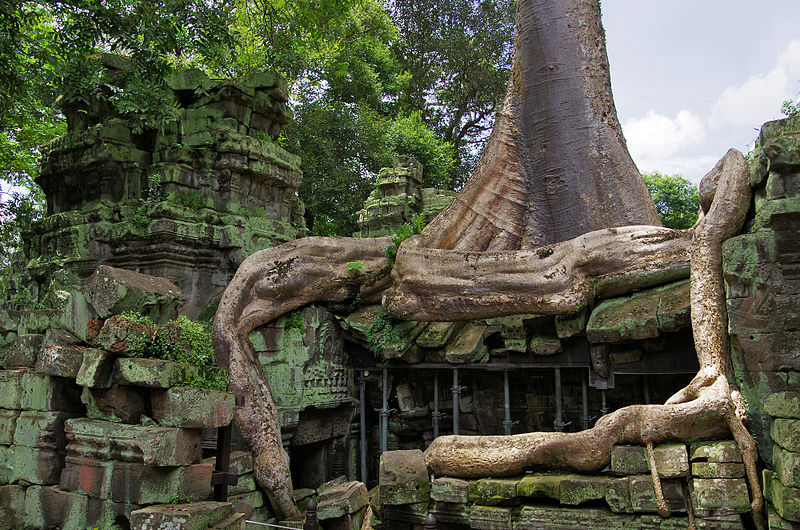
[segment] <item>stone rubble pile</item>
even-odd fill
[[[195,366],[162,359],[140,357],[136,347],[141,345],[141,327],[152,330],[169,328],[118,317],[118,313],[131,310],[163,323],[174,317],[185,299],[176,287],[162,279],[103,266],[92,277],[66,297],[62,310],[0,311],[0,495],[0,528],[157,528],[171,517],[200,517],[210,528],[238,528],[255,509],[266,520],[272,517],[252,477],[252,457],[248,454],[233,454],[231,472],[240,477],[237,485],[231,487],[230,503],[192,503],[190,509],[176,512],[173,504],[206,500],[211,493],[214,459],[203,459],[203,430],[230,425],[236,404],[233,394],[192,386],[196,381],[226,381],[227,375],[217,366]]]
[[[372,492],[373,528],[421,528],[429,512],[436,517],[438,528],[510,529],[559,528],[615,529],[620,528],[686,528],[689,522],[687,511],[691,505],[698,528],[742,528],[741,515],[750,511],[750,501],[740,452],[733,441],[694,442],[688,446],[684,444],[667,444],[655,447],[655,457],[668,507],[672,513],[671,518],[662,518],[658,513],[652,479],[644,446],[615,446],[612,450],[610,467],[606,472],[595,475],[551,472],[530,472],[520,477],[467,480],[445,477],[429,478],[421,450],[386,451],[381,457],[379,486]]]

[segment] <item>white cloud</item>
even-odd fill
[[[635,160],[654,158],[660,159],[669,157],[691,146],[702,144],[706,137],[705,126],[701,117],[687,110],[681,110],[674,119],[649,110],[643,118],[633,119],[623,124],[623,129],[630,152]]]
[[[782,117],[780,110],[782,101],[800,96],[800,39],[795,39],[779,54],[774,65],[768,72],[752,76],[723,90],[706,112],[679,111],[673,118],[650,109],[644,117],[628,120],[622,126],[632,156],[641,172],[659,172],[671,174],[680,174],[695,181],[699,180],[731,146],[746,151],[763,122]]]
[[[781,103],[787,99],[796,97],[800,86],[800,40],[792,40],[780,55],[774,67],[767,73],[750,76],[742,83],[726,88],[712,106],[708,124],[713,127],[757,127],[764,122],[781,117],[780,110]]]

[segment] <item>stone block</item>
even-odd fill
[[[454,332],[458,331],[461,327],[459,323],[449,322],[432,322],[417,336],[416,341],[417,345],[428,348],[442,348],[449,340]]]
[[[66,379],[19,370],[12,371],[0,371],[0,408],[18,410],[22,409],[33,410],[82,410],[79,397],[80,390],[73,382]]]
[[[744,513],[750,510],[750,499],[745,479],[732,479],[722,478],[716,479],[694,478],[690,481],[693,506],[697,514],[710,513],[718,514],[731,513]]]
[[[114,370],[113,381],[126,385],[141,386],[153,388],[168,388],[182,383],[185,379],[185,370],[183,366],[175,362],[158,359],[122,358],[116,360]]]
[[[85,342],[92,338],[89,332],[89,323],[97,318],[96,312],[91,308],[83,294],[77,290],[72,290],[69,294],[68,298],[59,309],[58,320],[60,326]]]
[[[520,479],[507,478],[485,478],[469,482],[467,488],[468,502],[472,504],[478,504],[486,506],[493,506],[503,504],[513,503],[517,498],[517,489]]]
[[[73,345],[71,346],[80,345],[84,341],[70,332],[65,330],[51,328],[46,330],[43,343],[44,344]]]
[[[79,493],[96,498],[111,499],[111,484],[113,473],[114,462],[110,461],[67,455],[65,459],[65,465],[60,477],[59,486],[61,490]]]
[[[795,488],[800,488],[800,453],[785,450],[776,444],[773,448],[773,469],[777,478],[784,485]]]
[[[130,357],[145,357],[148,353],[148,346],[153,340],[159,328],[148,320],[129,318],[125,316],[115,315],[104,321],[102,327],[97,334],[96,343],[105,350],[119,356]]]
[[[234,512],[231,516],[210,527],[209,530],[243,530],[245,526],[246,518],[244,513]]]
[[[618,445],[612,447],[611,453],[610,468],[612,472],[617,475],[631,475],[647,473],[649,468],[645,447],[626,445],[622,446]]]
[[[381,501],[383,505],[395,505],[427,502],[429,497],[431,488],[422,451],[418,450],[402,450],[400,451],[387,451],[381,454],[379,469],[379,481]]]
[[[175,499],[192,500],[205,499],[211,491],[211,476],[214,468],[209,464],[196,464],[184,466],[161,468],[133,462],[114,462],[111,484],[111,499],[116,502],[142,504],[167,503]]]
[[[469,505],[462,503],[435,502],[431,511],[437,521],[437,524],[448,525],[469,525],[469,515],[470,509]]]
[[[64,424],[67,419],[77,416],[76,412],[52,411],[22,411],[16,422],[14,434],[14,441],[17,445],[62,451],[66,443],[64,429]]]
[[[800,419],[800,392],[796,391],[786,391],[771,394],[767,396],[764,402],[764,409],[765,413],[773,417],[782,418],[787,418]]]
[[[9,484],[20,482],[32,484],[57,484],[63,464],[63,456],[57,451],[17,445],[11,445],[2,449],[2,462],[0,462],[0,482]]]
[[[0,530],[14,530],[23,527],[24,523],[25,509],[24,505],[25,501],[25,488],[19,485],[4,485],[0,487]]]
[[[768,505],[767,508],[767,525],[770,530],[797,530],[799,526],[797,524],[780,517],[772,507]]]
[[[27,489],[25,503],[25,526],[32,528],[59,528],[75,530],[87,528],[88,497],[79,493],[61,491],[57,486],[43,487],[35,486]]]
[[[692,475],[699,478],[741,478],[745,477],[745,468],[743,463],[725,463],[703,462],[692,462]]]
[[[231,503],[225,502],[199,501],[186,504],[175,504],[150,506],[131,512],[131,528],[136,528],[140,530],[162,530],[167,528],[177,530],[204,530],[217,524],[234,515]]]
[[[115,356],[107,351],[91,348],[87,348],[83,350],[82,362],[76,377],[76,384],[84,387],[100,389],[105,389],[110,387],[112,383],[111,377],[114,366]]]
[[[508,507],[498,507],[473,505],[470,508],[469,520],[471,529],[496,530],[503,530],[511,528],[511,522],[512,510]]]
[[[730,440],[724,441],[709,441],[692,443],[690,446],[691,462],[702,461],[716,463],[735,463],[742,462],[741,453],[735,441]]]
[[[81,397],[82,401],[86,407],[86,416],[91,419],[122,423],[138,423],[146,410],[146,400],[139,388],[114,384],[109,389],[96,389],[84,387]]]
[[[228,501],[233,503],[235,510],[239,512],[244,511],[238,503],[244,503],[251,507],[251,510],[265,506],[266,502],[266,498],[263,492],[259,488],[258,490],[228,496]]]
[[[36,364],[36,371],[41,374],[75,379],[80,369],[83,359],[83,346],[51,344],[45,343],[41,349]]]
[[[10,445],[14,443],[14,435],[16,427],[16,423],[21,411],[13,410],[0,409],[0,445]]]
[[[468,503],[468,494],[467,490],[469,482],[462,479],[446,477],[435,477],[431,483],[431,498],[435,501],[445,503]]]
[[[228,490],[229,494],[234,495],[248,492],[256,490],[257,487],[253,473],[247,473],[238,477],[238,481],[236,485],[230,486]]]
[[[765,469],[763,473],[764,494],[780,517],[793,522],[800,523],[800,488],[795,488],[789,487],[781,483],[775,475],[769,470]]]
[[[235,395],[223,392],[198,388],[172,387],[165,390],[154,390],[151,394],[153,416],[162,426],[175,427],[202,428],[214,428],[228,425],[232,421],[235,408]]]
[[[592,312],[586,327],[586,337],[592,343],[607,342],[617,342],[633,340],[641,340],[658,336],[660,332],[672,332],[687,326],[689,322],[689,300],[688,279],[664,286],[635,293],[629,296],[605,300],[598,305]]]
[[[520,481],[517,487],[517,493],[518,497],[546,498],[558,501],[560,497],[560,483],[570,475],[556,474],[533,474],[524,476]]]
[[[584,333],[588,321],[589,313],[587,309],[583,309],[578,313],[574,315],[557,315],[555,318],[555,326],[557,337],[561,339],[568,338]]]
[[[774,442],[785,449],[796,452],[800,452],[800,420],[784,418],[774,418],[771,422],[770,433]]]
[[[20,317],[20,312],[14,310],[0,309],[0,330],[5,332],[10,331],[15,331],[18,329]]]
[[[104,319],[127,311],[149,316],[158,324],[162,324],[177,316],[178,309],[185,303],[187,298],[182,294],[177,286],[165,279],[135,272],[102,265],[83,284],[81,291],[100,317]]]
[[[36,361],[44,339],[44,335],[40,334],[25,334],[0,349],[0,368],[7,369],[28,367],[31,368],[36,365]]]
[[[253,472],[253,455],[248,451],[233,451],[230,453],[229,468],[229,472],[238,475],[242,475]],[[297,488],[292,491],[296,502],[301,499],[296,496],[297,492],[310,492],[308,496],[313,495],[317,492],[313,489],[303,488]],[[216,466],[216,457],[203,458],[203,462]]]
[[[556,336],[533,334],[528,345],[529,349],[534,355],[543,356],[553,355],[562,351],[562,346],[560,340]]]
[[[80,418],[67,420],[65,427],[68,453],[101,459],[113,459],[131,462],[140,462],[154,466],[182,466],[200,462],[202,454],[201,443],[201,429],[182,429],[150,426],[132,425]]]
[[[47,329],[58,327],[57,322],[57,315],[56,311],[49,309],[36,309],[34,310],[24,309],[18,312],[19,318],[17,331],[19,335],[45,333]]]
[[[652,479],[652,475],[635,475],[628,477],[629,489],[631,508],[635,512],[650,512],[655,513],[658,511]],[[662,490],[668,507],[671,512],[686,512],[686,501],[684,489],[681,480],[673,479],[671,480],[662,480]]]
[[[689,466],[687,450],[685,444],[663,444],[655,447],[653,451],[654,458],[660,478],[676,478],[685,476],[689,474]]]
[[[363,483],[354,481],[337,485],[327,489],[320,494],[317,506],[317,516],[319,520],[333,519],[356,513],[368,504],[369,500],[366,488]]]
[[[595,476],[567,475],[559,484],[559,500],[562,505],[578,505],[590,501],[605,500],[614,511],[629,511],[630,497],[628,481],[623,478],[618,478]]]
[[[446,347],[445,352],[445,359],[451,363],[458,364],[472,362],[479,362],[485,359],[488,354],[487,348],[483,340],[483,336],[486,326],[477,324],[465,324],[465,325]]]
[[[393,528],[408,528],[421,527],[429,511],[430,504],[427,502],[402,505],[387,505],[383,507],[383,515],[388,527]]]

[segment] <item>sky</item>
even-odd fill
[[[681,175],[697,183],[732,146],[746,154],[752,147],[761,125],[767,121],[783,117],[779,109],[783,100],[800,97],[800,29],[797,0],[767,0],[759,3],[737,0],[602,0],[602,9],[615,103],[630,152],[640,171]]]

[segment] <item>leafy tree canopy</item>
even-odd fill
[[[381,0],[239,0],[91,0],[41,1],[11,0],[0,4],[0,80],[7,89],[0,96],[0,180],[32,189],[41,147],[66,131],[56,100],[59,95],[70,100],[105,98],[138,129],[156,127],[177,117],[162,79],[170,68],[195,66],[214,76],[241,75],[255,70],[274,69],[288,80],[297,117],[281,141],[303,158],[304,182],[301,192],[312,234],[350,235],[356,228],[355,217],[381,166],[390,165],[393,154],[412,154],[424,164],[426,186],[459,188],[470,172],[484,143],[502,95],[510,60],[513,31],[513,0],[448,0],[444,2],[398,0],[384,4]],[[124,88],[102,87],[97,61],[86,60],[101,51],[130,56],[130,78]]]
[[[697,220],[699,212],[699,191],[697,186],[687,179],[678,175],[670,176],[655,172],[648,174],[643,174],[644,181],[653,200],[662,223],[666,228],[681,229],[691,228]]]

